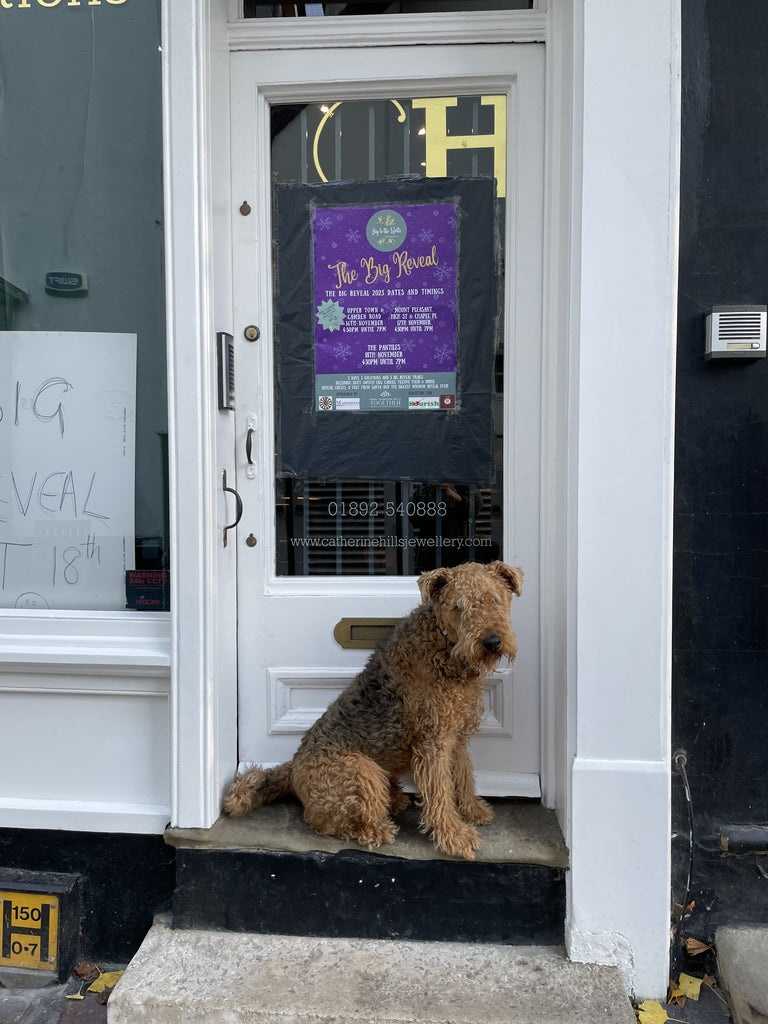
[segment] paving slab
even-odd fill
[[[739,1024],[768,1024],[768,926],[733,926],[718,928],[715,938],[721,980],[728,993],[734,1019]]]
[[[80,993],[84,983],[71,977],[67,982],[42,988],[0,987],[0,1024],[107,1024],[107,1006],[100,1002],[95,994],[89,993],[81,1000],[71,1000],[66,996]]]
[[[637,1024],[634,1012],[616,968],[570,963],[559,948],[343,939],[327,939],[173,929],[165,922],[156,922],[109,1000],[109,1024],[350,1024],[591,1024]]]
[[[0,987],[0,1024],[19,1024],[23,1015],[34,1001],[39,997],[40,989],[17,989],[11,990]]]

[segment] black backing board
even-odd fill
[[[274,228],[276,287],[275,328],[277,475],[281,477],[439,481],[480,484],[494,482],[492,397],[496,310],[497,238],[495,227],[494,182],[490,179],[428,179],[275,186]],[[320,413],[314,408],[314,303],[312,273],[311,212],[316,207],[405,205],[407,203],[457,203],[457,408],[426,412],[391,411]]]

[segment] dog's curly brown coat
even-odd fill
[[[522,593],[523,571],[498,561],[488,564],[472,563],[425,572],[418,581],[423,603],[398,623],[390,636],[380,644],[363,669],[304,736],[294,759],[270,770],[255,767],[236,777],[222,803],[225,813],[237,817],[287,794],[295,794],[303,804],[307,822],[320,834],[351,838],[369,847],[394,841],[397,829],[392,817],[409,804],[397,780],[404,772],[412,771],[419,796],[422,828],[444,852],[472,860],[481,842],[476,826],[490,823],[494,814],[488,803],[477,796],[467,742],[481,724],[483,681],[502,656],[513,659],[518,648],[510,622],[510,597]]]

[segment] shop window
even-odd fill
[[[168,530],[166,364],[164,310],[160,22],[159,3],[105,3],[4,3],[0,9],[0,456],[0,608],[95,610],[167,608]]]

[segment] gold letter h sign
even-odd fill
[[[412,107],[425,109],[426,177],[447,177],[447,154],[449,150],[476,148],[492,148],[494,156],[494,173],[497,183],[497,196],[505,197],[506,173],[506,95],[481,96],[481,105],[494,107],[494,133],[490,135],[447,135],[447,108],[458,104],[458,97],[423,98],[412,100]]]

